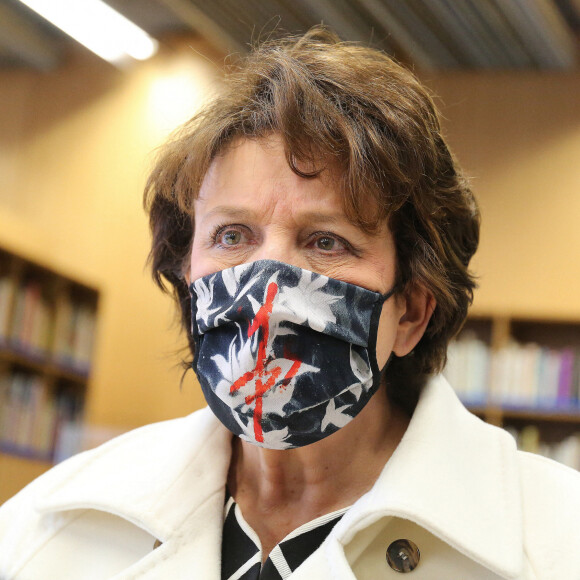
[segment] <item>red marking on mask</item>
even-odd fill
[[[289,384],[291,380],[297,373],[302,362],[294,355],[285,343],[284,348],[284,358],[294,361],[292,366],[284,378],[281,384],[281,389],[285,389],[285,387]]]
[[[282,371],[280,365],[266,371],[267,356],[266,351],[269,335],[269,320],[273,307],[274,299],[278,290],[278,285],[273,282],[268,286],[265,304],[260,307],[248,330],[248,337],[261,330],[261,335],[259,339],[256,366],[253,370],[245,373],[233,383],[230,389],[230,393],[234,393],[255,378],[255,393],[246,397],[245,402],[249,405],[255,403],[253,418],[254,428],[254,435],[257,442],[264,442],[263,433],[261,422],[263,410],[263,395],[274,386]],[[281,381],[284,388],[297,373],[302,362],[298,360],[294,360],[293,365]]]

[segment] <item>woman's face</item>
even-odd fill
[[[396,257],[393,239],[386,226],[376,234],[370,235],[349,221],[343,209],[340,195],[328,171],[313,179],[300,178],[289,167],[279,137],[253,141],[240,141],[214,160],[203,182],[198,199],[195,203],[195,232],[192,246],[190,280],[241,264],[264,259],[277,260],[381,293],[387,293],[394,285]],[[391,299],[385,303],[380,321],[377,354],[380,368],[386,362],[395,342],[398,322],[405,310],[403,301]]]

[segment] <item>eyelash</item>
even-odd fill
[[[308,235],[308,244],[314,244],[318,239],[326,237],[331,238],[343,245],[345,249],[357,257],[359,252],[350,242],[338,235],[330,231],[318,231]],[[216,225],[211,234],[210,239],[213,244],[218,244],[219,237],[225,230],[230,229],[241,232],[248,229],[245,225],[239,224],[224,223]],[[329,254],[332,252],[326,252]]]

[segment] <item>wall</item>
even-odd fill
[[[480,288],[476,295],[475,310],[479,312],[580,320],[580,226],[580,74],[549,74],[531,73],[493,74],[446,74],[425,79],[438,96],[445,116],[444,126],[450,142],[470,176],[481,206],[483,220],[481,244],[473,266],[480,277]]]
[[[48,75],[18,71],[1,71],[0,81],[0,243],[99,287],[102,293],[93,378],[87,416],[91,423],[126,428],[187,413],[203,404],[191,372],[180,390],[181,369],[177,367],[182,340],[178,339],[171,301],[155,288],[145,267],[149,242],[148,225],[140,202],[144,183],[155,149],[175,126],[189,117],[214,87],[220,70],[195,50],[211,54],[208,48],[194,42],[167,47],[156,58],[121,72],[80,49],[64,67]]]

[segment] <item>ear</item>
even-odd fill
[[[434,311],[436,306],[436,301],[432,294],[424,288],[420,286],[416,286],[409,291],[404,295],[397,299],[402,302],[401,307],[404,311],[399,321],[396,334],[393,350],[396,356],[402,357],[410,353],[419,342],[423,335]]]

